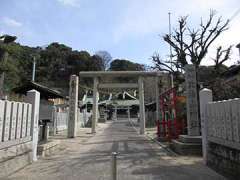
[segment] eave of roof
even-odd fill
[[[238,74],[238,73],[240,70],[240,65],[236,65],[232,67],[231,67],[226,71],[222,73],[222,76],[229,77],[234,76],[232,75]]]
[[[66,97],[62,95],[61,94],[61,93],[55,90],[49,88],[45,86],[39,84],[35,82],[29,81],[28,82],[19,87],[14,88],[13,91],[18,94],[25,94],[26,96],[27,91],[34,89],[40,92],[41,97],[47,99],[54,99],[59,98],[66,99]]]

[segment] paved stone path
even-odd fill
[[[162,148],[158,145],[150,141],[144,136],[140,136],[128,121],[119,121],[105,124],[98,133],[94,136],[82,133],[78,138],[63,140],[62,145],[62,150],[55,155],[41,159],[35,163],[8,177],[7,180],[110,180],[110,159],[112,151],[117,151],[121,154],[118,157],[118,180],[223,180],[224,178],[203,165],[200,158],[173,156],[169,155],[166,150]]]

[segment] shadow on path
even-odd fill
[[[64,140],[62,143],[65,148],[64,150],[53,156],[42,159],[7,178],[9,180],[17,179],[18,180],[40,180],[44,179],[57,180],[110,180],[111,160],[111,154],[114,150],[119,153],[117,160],[119,180],[201,180],[223,180],[224,178],[203,165],[200,158],[192,157],[175,157],[171,156],[162,148],[156,144],[146,139],[146,137],[138,134],[128,121],[116,121],[118,122],[107,123],[107,125],[101,132],[87,138],[85,133],[76,138]]]

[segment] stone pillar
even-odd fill
[[[139,92],[139,101],[140,117],[140,134],[144,134],[145,132],[145,112],[144,97],[144,87],[143,78],[141,75],[138,80]]]
[[[200,134],[200,128],[198,112],[199,112],[198,109],[197,87],[196,72],[194,65],[186,65],[185,68],[185,78],[187,102],[187,116],[188,134],[190,136],[199,136]]]
[[[155,77],[155,94],[156,108],[156,122],[160,120],[159,111],[160,108],[159,107],[160,102],[159,95],[159,77],[157,77],[159,76]]]
[[[31,131],[30,133],[32,137],[32,149],[33,155],[32,159],[33,161],[37,161],[37,154],[38,136],[38,132],[39,116],[40,98],[40,94],[39,92],[35,90],[32,90],[27,92],[27,96],[25,101],[28,103],[32,104],[32,108],[31,125]]]
[[[68,128],[68,138],[74,138],[76,136],[77,130],[77,117],[78,99],[78,90],[79,80],[78,76],[74,75],[73,74],[70,78],[70,83],[69,100],[69,111]]]
[[[94,77],[94,81],[93,94],[93,109],[92,124],[92,133],[96,133],[96,127],[98,120],[98,84],[99,82],[98,77]]]
[[[201,123],[202,139],[202,144],[203,160],[206,165],[207,163],[207,122],[206,107],[208,102],[212,102],[213,98],[212,95],[212,91],[209,89],[204,88],[199,92],[200,106]]]

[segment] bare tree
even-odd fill
[[[154,65],[152,68],[152,69],[156,69],[160,71],[169,72],[167,73],[173,74],[174,81],[177,83],[174,85],[179,85],[177,84],[183,82],[183,77],[181,75],[181,68],[180,64],[179,64],[175,61],[169,62],[171,61],[165,60],[163,60],[160,56],[159,54],[155,53],[151,58]],[[171,64],[172,62],[172,66]]]
[[[197,87],[197,92],[198,92],[199,88],[198,79],[198,69],[203,59],[206,55],[210,46],[217,38],[221,34],[228,29],[229,20],[223,22],[222,17],[219,17],[215,20],[216,13],[211,10],[208,18],[205,23],[201,20],[199,27],[195,29],[191,29],[187,24],[187,16],[181,17],[178,21],[178,27],[174,30],[173,35],[166,34],[163,38],[165,42],[166,42],[172,47],[175,52],[173,56],[175,59],[175,64],[174,71],[178,68],[183,69],[186,64],[192,64],[196,67]],[[199,107],[199,94],[197,93],[198,105]],[[159,66],[163,66],[162,61],[159,61]]]
[[[111,60],[112,62],[112,58],[110,54],[111,53],[109,53],[106,51],[99,51],[94,54],[98,56],[102,59],[103,62],[104,68],[106,71],[109,67]]]
[[[168,61],[164,61],[160,56],[158,53],[156,53],[151,57],[153,64],[154,64],[153,69],[156,69],[160,71],[165,71],[171,73],[175,72],[174,71],[174,70],[171,66],[171,65]]]
[[[172,46],[175,52],[176,53],[172,56],[177,60],[175,60],[177,65],[180,67],[178,68],[182,68],[187,64],[187,51],[186,53],[187,48],[185,45],[184,39],[186,38],[185,35],[186,37],[185,31],[186,33],[187,16],[183,17],[181,17],[178,21],[178,28],[173,32],[176,33],[172,36],[173,38],[168,34],[167,34],[163,37],[164,41],[165,41],[171,46]]]
[[[187,16],[185,17],[181,17],[178,22],[178,27],[179,28],[175,29],[174,33],[171,38],[168,34],[163,37],[166,42],[171,46],[172,46],[175,52],[175,56],[178,63],[179,64],[183,67],[187,64],[191,63],[195,65],[196,69],[197,68],[199,67],[201,62],[206,55],[210,46],[217,38],[220,34],[228,29],[229,21],[229,20],[223,22],[222,17],[218,17],[215,23],[215,17],[216,13],[215,12],[211,10],[209,16],[209,17],[205,24],[201,19],[200,27],[196,30],[194,29],[190,29],[187,25]],[[190,62],[189,61],[188,59],[190,59]]]
[[[223,63],[230,59],[231,49],[232,49],[232,45],[231,45],[226,49],[222,49],[222,46],[219,46],[217,49],[216,53],[216,57],[214,58],[212,58],[215,64],[214,65],[214,69],[216,74],[219,75],[221,72],[221,68],[223,65]]]

